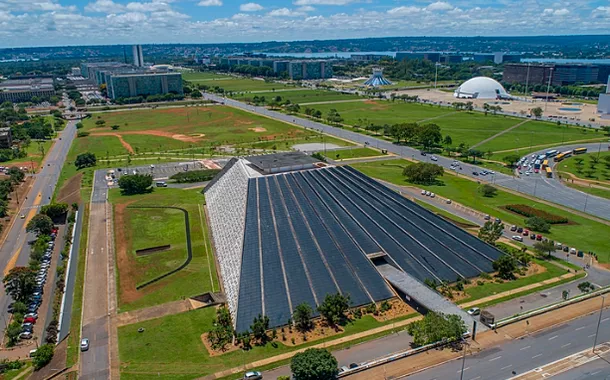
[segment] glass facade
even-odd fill
[[[170,93],[183,94],[182,81],[182,75],[179,73],[153,73],[149,74],[111,75],[108,84],[108,96],[114,99],[119,98],[124,98],[140,96],[159,95]]]

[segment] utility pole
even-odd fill
[[[465,367],[466,351],[467,344],[465,340],[463,338],[463,352],[461,368],[460,375],[460,380],[463,380],[464,368]]]
[[[597,342],[600,325],[601,324],[602,314],[603,309],[605,300],[605,296],[603,295],[601,296],[602,300],[602,304],[601,304],[599,316],[597,325],[595,337],[593,346],[592,351],[594,354]]]
[[[549,80],[548,81],[546,95],[546,99],[544,111],[546,113],[548,102],[550,88],[552,77],[553,72],[553,68],[550,68]]]

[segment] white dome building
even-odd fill
[[[475,77],[461,84],[454,92],[454,97],[458,98],[475,99],[493,99],[510,98],[510,96],[499,82],[489,77]]]

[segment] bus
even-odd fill
[[[564,159],[572,156],[572,151],[567,151],[560,153],[554,157],[554,161],[557,162],[559,162]]]
[[[544,154],[539,155],[537,156],[537,160],[543,161],[542,160],[546,159],[547,156]]]
[[[546,174],[547,178],[552,178],[552,172],[551,168],[547,166],[546,169]]]
[[[557,155],[558,153],[558,151],[556,150],[551,150],[547,152],[545,153],[547,154],[545,154],[547,158],[553,157]]]
[[[540,160],[536,160],[534,164],[534,169],[540,169],[541,164]]]
[[[542,163],[542,168],[543,170],[547,168],[548,166],[548,160],[545,159]]]
[[[583,154],[587,152],[587,148],[583,147],[579,148],[577,148],[573,150],[573,153],[574,155]]]

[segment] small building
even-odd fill
[[[30,101],[35,96],[41,98],[48,98],[56,94],[53,79],[48,77],[23,77],[21,78],[7,80],[0,83],[0,102],[8,101],[13,102],[23,102]]]
[[[610,76],[608,76],[608,80],[606,89],[606,93],[602,93],[599,97],[597,110],[600,115],[601,118],[606,119],[610,119]]]
[[[300,170],[311,169],[316,168],[320,161],[310,156],[298,151],[280,153],[250,156],[244,158],[258,171],[265,174],[272,174]]]
[[[3,149],[7,149],[11,148],[12,144],[12,139],[11,128],[9,127],[4,127],[0,128],[0,148]]]

